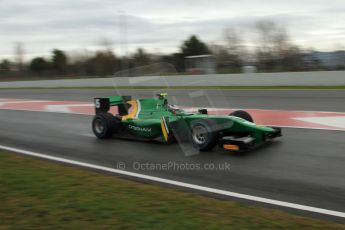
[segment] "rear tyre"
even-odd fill
[[[96,137],[100,139],[104,139],[109,138],[113,135],[111,134],[118,132],[120,125],[120,120],[109,113],[101,113],[95,115],[92,122],[92,129]]]
[[[238,111],[235,111],[229,114],[229,116],[233,116],[238,117],[250,122],[254,122],[254,121],[252,117],[248,112],[240,110],[236,110]]]
[[[194,146],[200,150],[201,151],[209,151],[213,149],[217,143],[218,138],[218,134],[216,128],[217,124],[214,121],[210,120],[199,120],[191,123],[191,140]]]

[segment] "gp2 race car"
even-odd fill
[[[94,98],[96,115],[94,117],[92,123],[92,128],[95,135],[101,139],[109,138],[114,136],[139,140],[155,140],[167,143],[178,142],[187,142],[191,143],[193,147],[201,151],[210,151],[217,145],[227,150],[234,151],[246,151],[254,148],[266,142],[271,139],[281,136],[281,129],[279,128],[256,125],[253,121],[252,117],[247,112],[240,110],[233,112],[229,116],[221,115],[209,115],[207,109],[199,109],[197,113],[191,113],[168,104],[167,94],[160,94],[155,98],[140,99],[134,100],[129,96],[113,96],[106,98]],[[112,106],[117,107],[117,112],[110,113]]]

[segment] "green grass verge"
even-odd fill
[[[326,221],[303,217],[286,213],[282,211],[245,205],[230,201],[219,200],[198,195],[122,179],[114,176],[35,159],[6,152],[0,152],[0,229],[153,229],[254,229],[258,230],[281,229],[344,229],[344,225]]]
[[[127,87],[129,86],[117,87],[110,86],[88,87],[31,87],[18,87],[4,88],[0,88],[0,90],[9,90],[30,89],[101,89],[99,90],[106,89],[113,89],[136,90],[160,90],[158,89],[167,90],[197,90],[201,89],[208,90],[330,90],[345,89],[345,85],[335,86],[299,86],[294,86],[169,86],[171,87],[165,86],[135,86]]]

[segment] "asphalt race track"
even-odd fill
[[[232,154],[220,149],[216,149],[212,152],[186,157],[178,145],[165,145],[157,143],[139,142],[115,139],[109,140],[99,140],[94,137],[91,130],[91,116],[83,115],[50,113],[23,111],[0,110],[0,144],[4,145],[104,166],[116,168],[119,163],[125,166],[125,170],[164,178],[246,194],[342,212],[345,212],[345,131],[340,131],[286,128],[282,129],[284,136],[261,148],[246,154]],[[345,112],[345,90],[250,90],[212,91],[202,92],[202,97],[212,99],[208,100],[193,100],[196,98],[185,90],[168,91],[171,98],[181,105],[204,106],[205,101],[219,107],[323,111]],[[64,90],[50,89],[48,90],[0,90],[0,98],[10,98],[50,100],[92,101],[93,97],[108,96],[114,94],[114,90]],[[211,163],[215,165],[227,163],[231,170],[140,170],[134,169],[134,163],[193,163],[202,165]],[[123,89],[122,94],[145,96],[151,97],[155,93],[148,90],[127,91]]]

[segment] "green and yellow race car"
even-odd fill
[[[254,148],[274,138],[281,136],[281,129],[276,127],[271,127],[256,125],[253,121],[252,117],[246,112],[241,110],[233,112],[229,116],[221,115],[209,115],[207,109],[200,109],[195,113],[190,113],[168,103],[167,94],[160,94],[155,98],[150,98],[133,100],[130,96],[113,96],[106,98],[94,98],[96,115],[94,117],[92,123],[92,128],[96,137],[103,139],[113,137],[127,138],[139,140],[154,140],[169,143],[178,142],[185,143],[189,143],[196,149],[203,151],[210,151],[217,145],[227,150],[236,151],[246,151]],[[111,107],[117,107],[116,111]]]

